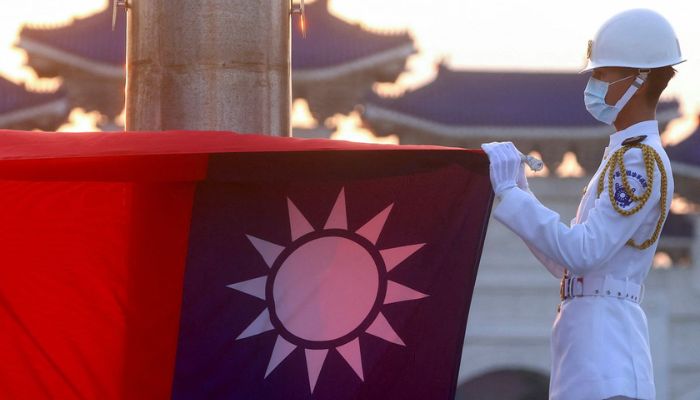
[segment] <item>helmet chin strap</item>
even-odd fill
[[[633,82],[627,90],[620,99],[616,102],[615,107],[620,111],[626,105],[631,98],[643,84],[646,80],[650,71],[649,69],[639,69],[638,74]]]

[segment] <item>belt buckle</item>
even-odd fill
[[[564,276],[560,283],[560,299],[563,300],[574,297],[578,294],[575,293],[576,283],[580,283],[580,291],[579,296],[582,296],[584,292],[583,289],[584,281],[584,277],[581,276],[577,277],[570,277]]]

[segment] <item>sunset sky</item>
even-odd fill
[[[419,53],[409,60],[408,71],[401,76],[397,85],[384,89],[398,91],[428,83],[434,75],[434,65],[437,60],[443,59],[454,68],[481,70],[577,71],[584,63],[586,44],[600,24],[611,15],[628,8],[641,7],[651,8],[665,15],[675,27],[687,62],[676,67],[679,72],[667,91],[667,96],[681,100],[684,111],[694,118],[700,111],[700,40],[699,5],[695,2],[635,0],[591,0],[584,2],[553,0],[506,1],[502,0],[476,1],[456,0],[330,0],[331,12],[349,21],[360,23],[368,29],[381,31],[408,30],[414,37]],[[55,86],[56,82],[35,82],[31,70],[23,67],[24,54],[12,46],[23,23],[53,25],[68,24],[72,17],[94,13],[107,5],[107,0],[32,0],[12,3],[12,7],[5,7],[0,18],[0,74],[16,82],[28,81],[31,88],[48,90]]]

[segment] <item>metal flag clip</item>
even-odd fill
[[[300,18],[300,28],[302,33],[302,37],[306,39],[306,26],[305,15],[304,0],[300,0],[300,4],[293,4],[293,0],[289,0],[292,2],[290,9],[291,9],[290,13],[293,17],[294,14],[299,14]]]
[[[130,0],[113,0],[112,27],[112,31],[114,31],[115,30],[117,14],[118,7],[121,7],[125,9],[123,10],[127,10],[130,8],[129,1]]]
[[[544,164],[542,161],[534,157],[529,155],[525,155],[521,154],[521,162],[525,163],[529,166],[531,170],[535,171],[539,171],[543,168]]]

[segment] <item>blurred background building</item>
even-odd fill
[[[584,109],[581,95],[588,76],[570,72],[514,71],[454,68],[447,59],[434,60],[432,77],[418,86],[397,91],[393,85],[406,70],[409,59],[420,51],[409,31],[384,31],[366,28],[332,13],[327,0],[319,0],[307,5],[308,33],[304,39],[296,28],[292,31],[293,135],[299,137],[314,137],[407,144],[431,144],[477,148],[483,142],[510,140],[522,151],[544,159],[546,170],[529,176],[533,191],[544,204],[560,213],[564,223],[574,216],[582,190],[600,161],[612,129],[595,121]],[[544,399],[547,395],[549,363],[549,335],[558,302],[558,281],[549,275],[516,237],[498,222],[489,226],[471,310],[462,359],[457,399]],[[111,11],[109,7],[57,26],[23,26],[14,44],[26,54],[25,64],[35,73],[34,82],[14,82],[0,77],[0,128],[28,130],[123,130],[124,106],[126,28],[124,15],[119,16],[114,33],[111,29]],[[642,306],[648,314],[658,399],[700,400],[700,236],[700,132],[697,115],[687,115],[676,98],[665,98],[656,113],[672,163],[676,189],[672,209],[664,228]]]

